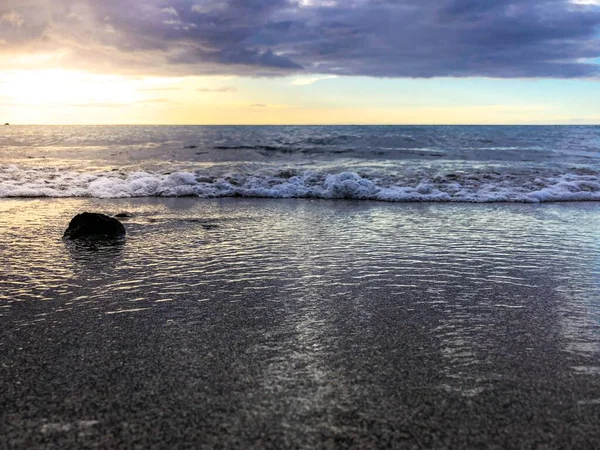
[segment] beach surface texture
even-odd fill
[[[600,127],[9,127],[0,137],[0,449],[158,448],[223,449],[407,448],[458,449],[478,448],[599,449],[600,445]],[[127,231],[117,239],[62,239],[70,220],[83,211],[118,216]]]
[[[105,200],[93,199],[7,200],[1,201],[0,336],[0,440],[5,448],[469,448],[597,448],[600,443],[600,318],[598,274],[600,205],[594,203],[533,205],[513,204],[398,204],[344,201],[185,198]],[[132,213],[124,222],[129,237],[117,244],[62,241],[62,232],[73,214],[85,210]]]

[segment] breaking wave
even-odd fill
[[[141,171],[129,172],[102,172],[88,173],[46,168],[21,168],[15,165],[0,166],[0,197],[86,197],[105,198],[194,196],[203,198],[226,197],[293,198],[372,200],[394,202],[521,202],[600,201],[600,173],[593,170],[549,171],[542,173],[538,171],[502,172],[479,170],[457,173],[402,173],[346,171],[334,172],[323,170],[270,169],[248,173],[241,171],[215,173],[209,169],[176,172],[167,174]]]

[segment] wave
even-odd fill
[[[290,153],[301,152],[302,150],[298,148],[282,146],[260,145],[232,145],[230,146],[224,145],[212,147],[216,150],[258,150],[278,152],[286,153]]]
[[[86,173],[45,168],[25,169],[10,165],[0,167],[0,197],[86,197],[105,198],[194,196],[203,198],[226,197],[295,198],[372,200],[394,202],[519,202],[600,201],[600,173],[592,170],[575,170],[542,174],[537,171],[517,173],[477,170],[461,173],[426,174],[373,172],[366,173],[345,171],[334,173],[328,171],[285,169],[258,170],[252,173],[238,172],[214,173],[207,169],[190,172],[159,173],[143,172],[108,172]]]
[[[266,154],[272,153],[295,154],[305,154],[310,153],[333,154],[350,153],[356,150],[352,148],[331,148],[325,149],[316,147],[275,145],[221,145],[213,147],[214,150],[226,150],[230,151],[241,150],[248,150],[260,152],[264,152]],[[196,148],[196,146],[189,146],[185,148]]]

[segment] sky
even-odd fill
[[[0,122],[20,124],[583,124],[600,124],[600,0],[102,0],[0,0]]]

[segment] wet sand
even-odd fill
[[[362,202],[223,199],[55,200],[0,200],[1,257],[0,278],[0,448],[600,448],[600,287],[598,280],[600,204],[501,205],[393,204]],[[124,222],[129,235],[121,246],[68,244],[60,238],[71,216],[84,210],[111,213],[130,211],[134,216]]]

